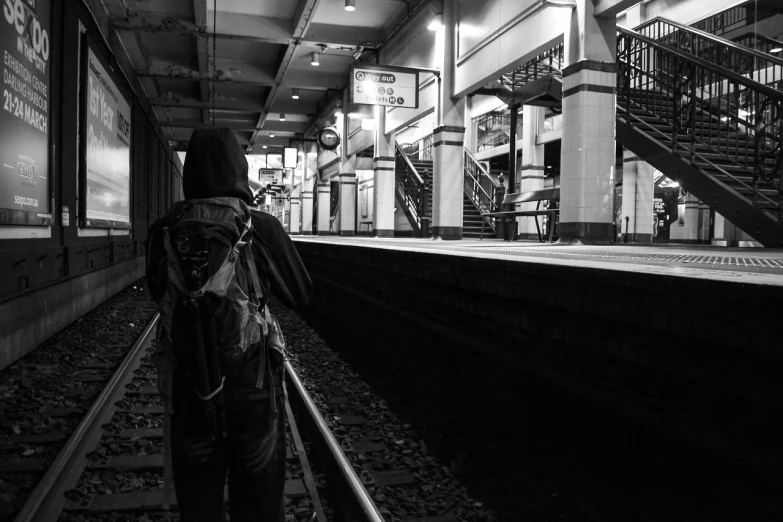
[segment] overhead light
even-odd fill
[[[777,47],[769,50],[770,53],[780,53],[782,50],[783,52],[783,47]]]
[[[292,98],[295,99],[299,99],[299,89],[297,88],[293,88],[292,91]]]
[[[285,121],[286,117],[285,119],[285,115],[284,113],[280,113],[280,115],[279,120],[281,121]]]
[[[442,27],[443,27],[443,19],[442,14],[436,14],[431,21],[427,27],[429,30],[436,31]]]
[[[722,118],[721,116],[721,121],[728,121],[729,117],[728,119],[728,116],[723,116]]]
[[[269,134],[270,138],[274,138],[275,136],[275,134],[270,134],[270,136]]]
[[[358,46],[354,51],[352,56],[354,60],[357,60],[362,56],[364,49],[362,46]]]
[[[311,65],[314,66],[319,66],[320,64],[320,53],[318,52],[312,52],[311,55]]]
[[[263,145],[262,147],[263,149],[267,149],[268,148],[267,145]]]
[[[355,9],[355,0],[345,0],[345,10],[348,11],[354,11]]]

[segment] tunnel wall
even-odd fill
[[[779,347],[780,329],[776,304],[781,288],[648,273],[550,265],[546,263],[489,259],[299,241],[295,243],[314,280],[315,296],[309,310],[367,340],[368,357],[372,356],[372,340],[402,332],[412,340],[423,330],[437,333],[444,343],[467,343],[489,364],[512,364],[520,369],[520,375],[543,379],[642,421],[666,425],[671,431],[716,451],[749,461],[773,474],[779,464],[777,451],[780,429],[771,427],[780,416],[783,393],[778,385],[781,359]]]

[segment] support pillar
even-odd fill
[[[455,99],[451,97],[454,75],[456,11],[456,0],[443,0],[443,19],[444,25],[441,29],[443,41],[443,53],[440,70],[439,93],[437,112],[437,126],[433,132],[433,161],[432,234],[433,238],[452,240],[462,239],[463,229],[464,142],[465,130],[465,99]]]
[[[301,199],[302,185],[300,184],[293,189],[291,193],[290,200],[289,232],[292,235],[299,235],[301,232]]]
[[[699,236],[698,234],[699,243],[706,244],[710,244],[710,227],[711,229],[710,216],[711,212],[709,206],[700,200],[699,205]]]
[[[523,105],[522,142],[522,158],[519,170],[519,192],[526,192],[544,189],[545,168],[544,155],[544,145],[536,145],[536,137],[544,131],[545,107]],[[517,217],[519,238],[524,239],[533,239],[538,240],[538,234],[535,220],[528,217]],[[536,210],[536,202],[518,204],[518,209],[523,211]],[[543,227],[543,219],[538,217],[539,226]]]
[[[355,157],[349,157],[348,150],[348,138],[349,118],[347,109],[338,123],[338,132],[341,136],[340,151],[341,162],[338,178],[339,201],[334,232],[342,236],[356,236],[356,217],[357,183],[355,171]],[[345,89],[343,96],[343,107],[348,107],[350,96],[349,89]]]
[[[700,221],[699,200],[692,193],[686,193],[683,197],[682,192],[678,204],[678,220],[672,224],[670,231],[670,240],[677,243],[694,244],[699,243]]]
[[[563,73],[563,131],[561,158],[560,243],[610,243],[613,235],[613,199],[615,152],[616,46],[616,18],[595,18],[593,0],[576,0],[576,7],[572,12],[570,24],[565,34],[565,67]]]
[[[373,185],[373,229],[375,237],[394,237],[395,181],[395,134],[384,134],[386,115],[385,107],[376,107],[376,133],[373,163],[374,178]]]
[[[642,160],[626,148],[623,152],[622,219],[622,237],[624,243],[651,243],[653,238],[654,168]]]
[[[317,179],[317,149],[315,143],[305,142],[305,151],[304,158],[305,166],[302,185],[301,207],[302,223],[301,234],[312,235],[313,231],[314,190]]]
[[[317,227],[317,235],[330,235],[330,197],[331,193],[330,186],[330,181],[326,180],[322,182],[319,180],[317,184],[317,192],[316,196],[318,199],[318,206],[316,219]]]

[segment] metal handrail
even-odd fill
[[[636,33],[652,39],[658,43],[681,50],[692,56],[704,59],[720,67],[744,74],[752,76],[755,71],[765,71],[764,80],[753,80],[763,84],[775,84],[783,79],[783,59],[717,36],[701,30],[686,26],[662,17],[657,17],[634,29]]]
[[[658,48],[663,48],[669,53],[685,61],[689,61],[698,66],[722,75],[727,79],[738,83],[746,87],[759,91],[766,96],[780,100],[783,99],[783,92],[748,78],[728,69],[722,67],[697,56],[686,53],[676,48],[665,46],[651,38],[626,28],[618,27],[618,32]]]
[[[770,206],[777,211],[777,219],[783,222],[782,194],[783,154],[781,147],[783,140],[783,93],[702,59],[622,27],[618,39],[618,116],[637,126],[646,128],[647,134],[660,136],[656,140],[677,155],[688,158],[693,166],[710,168],[749,194],[755,205],[771,214]],[[767,196],[773,191],[778,199]],[[711,157],[721,158],[714,162]]]
[[[404,160],[411,172],[414,176],[419,184],[424,185],[424,181],[418,173],[416,169],[412,164],[410,160],[405,152],[402,148],[399,143],[395,143],[397,149],[401,156]]]
[[[499,185],[490,177],[488,173],[468,150],[464,148],[464,178],[463,189],[465,194],[482,214],[496,211],[498,208],[495,198]],[[480,179],[483,174],[491,182],[492,192],[491,194],[486,191],[482,185]],[[495,230],[494,223],[483,214],[481,219],[488,223],[493,230]],[[478,177],[473,174],[472,170],[476,170],[480,173]]]
[[[488,172],[469,150],[465,149],[465,152],[470,160],[479,168],[484,175],[488,177],[493,184],[497,187],[500,186],[499,182],[495,180],[490,176]]]

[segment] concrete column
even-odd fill
[[[289,233],[292,235],[297,235],[301,234],[301,200],[302,184],[295,186],[291,193],[289,224]]]
[[[678,204],[678,219],[671,225],[670,234],[670,241],[678,243],[694,244],[699,242],[700,223],[699,208],[699,201],[693,194],[689,193],[681,195]]]
[[[319,180],[316,187],[318,202],[318,213],[316,217],[317,229],[317,235],[330,235],[330,197],[331,193],[330,186],[330,181],[326,180],[322,182]]]
[[[305,166],[302,187],[301,206],[302,224],[301,233],[309,235],[313,234],[314,191],[317,178],[317,148],[315,143],[305,142],[304,153]]]
[[[338,235],[347,236],[356,236],[356,203],[357,183],[355,171],[355,157],[349,157],[348,150],[348,138],[349,118],[347,109],[338,123],[338,132],[341,136],[340,153],[341,160],[340,173],[337,178],[339,190],[339,202],[334,230]],[[350,93],[345,89],[343,100],[343,107],[348,107]]]
[[[463,219],[464,147],[465,125],[465,99],[456,99],[452,98],[455,63],[454,62],[456,40],[455,36],[457,0],[443,0],[443,17],[444,27],[439,30],[443,32],[443,54],[441,64],[441,77],[439,83],[439,99],[437,108],[437,126],[433,131],[433,168],[432,231],[433,238],[448,239],[462,239]]]
[[[373,164],[374,177],[373,184],[373,228],[375,237],[394,237],[395,183],[395,134],[384,135],[386,115],[385,107],[376,107],[376,134]]]
[[[525,105],[523,109],[523,115],[522,132],[520,138],[522,142],[522,156],[518,179],[520,187],[520,192],[526,192],[544,189],[545,168],[544,157],[544,145],[536,145],[536,137],[544,130],[545,111],[544,107]],[[520,239],[539,239],[534,218],[530,217],[518,217],[518,231]],[[524,211],[536,209],[536,202],[518,204],[518,209]],[[543,223],[543,219],[539,217],[539,227]]]
[[[698,234],[699,243],[710,244],[710,209],[708,205],[700,201],[699,204],[699,236]]]
[[[622,218],[622,234],[623,242],[634,243],[651,243],[653,239],[653,211],[654,189],[654,170],[652,166],[642,160],[629,150],[625,149],[623,153]]]
[[[563,73],[563,130],[561,160],[560,243],[609,243],[613,235],[613,197],[615,154],[616,45],[616,18],[601,19],[594,16],[593,0],[577,0],[565,38],[565,67]]]

